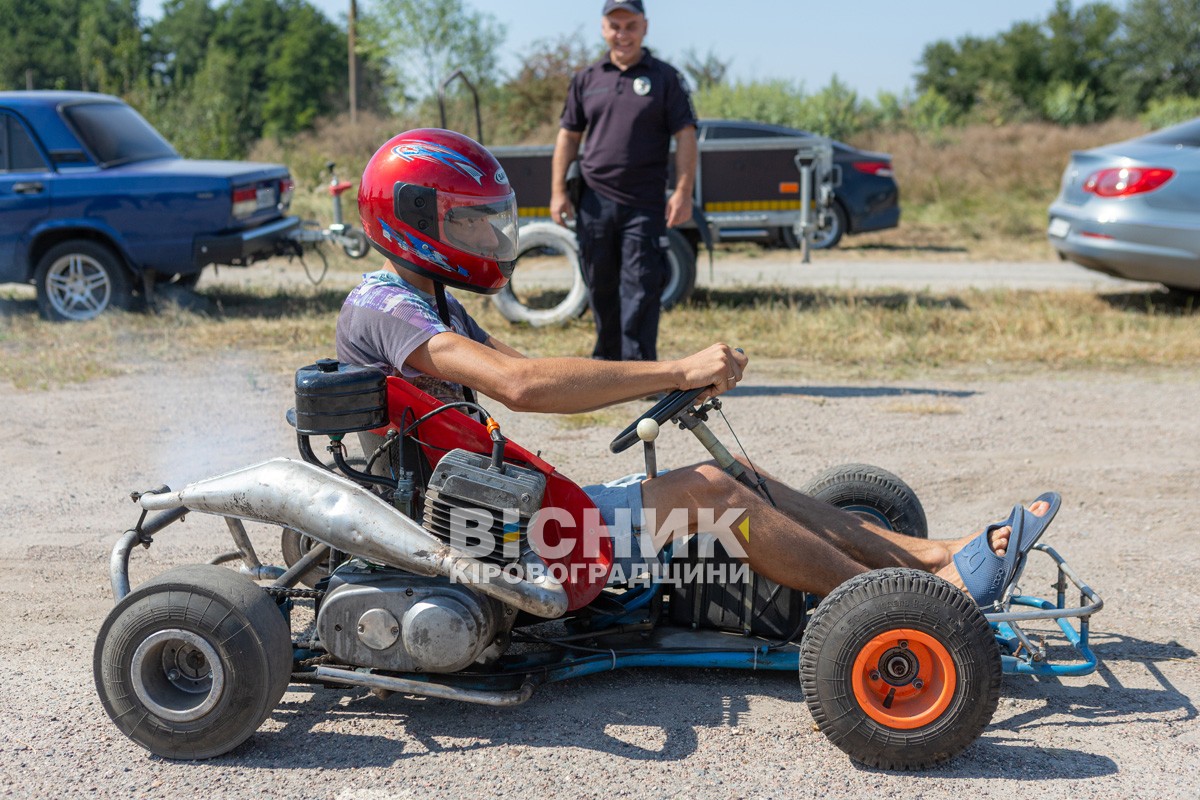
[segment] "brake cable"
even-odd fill
[[[716,405],[715,408],[720,415],[730,433],[733,437],[739,449],[745,458],[753,474],[756,487],[764,497],[773,507],[778,507],[770,493],[766,481],[757,470],[729,421],[723,411],[721,405]]]

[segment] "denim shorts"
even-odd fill
[[[643,509],[641,485],[646,478],[646,473],[634,473],[603,484],[590,485],[581,487],[597,507],[613,541],[614,565],[609,581],[610,585],[624,583],[640,573],[648,569],[647,565],[657,560],[655,553],[644,554],[639,541],[642,525],[642,513]]]

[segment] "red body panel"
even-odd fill
[[[535,545],[535,549],[549,565],[562,564],[570,611],[580,608],[591,602],[605,586],[612,564],[612,543],[594,505],[586,493],[576,484],[556,471],[552,465],[509,440],[505,448],[505,460],[541,472],[547,480],[542,509],[557,509],[563,520],[549,519],[544,521],[542,539],[552,552],[572,544],[564,556],[548,555]],[[422,449],[431,466],[435,466],[445,452],[456,448],[487,455],[491,455],[492,443],[484,424],[452,408],[421,424],[415,435],[422,443]],[[407,424],[445,404],[399,378],[389,376],[387,385],[390,428],[401,429],[401,419]],[[385,434],[388,428],[381,428],[378,433]]]

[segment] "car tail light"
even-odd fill
[[[881,177],[893,177],[894,174],[891,162],[881,161],[861,161],[852,163],[853,168],[860,172]]]
[[[254,214],[258,206],[256,187],[246,187],[248,188],[234,189],[232,196],[232,212],[235,217],[246,217]]]
[[[281,179],[279,189],[279,199],[278,206],[281,211],[288,211],[295,187],[295,183],[290,177]]]
[[[1102,197],[1122,197],[1156,190],[1173,177],[1175,173],[1172,169],[1158,168],[1143,168],[1130,167],[1104,169],[1090,175],[1083,185],[1083,191]]]

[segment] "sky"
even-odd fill
[[[924,46],[941,39],[954,40],[967,35],[989,37],[1008,29],[1015,21],[1043,21],[1055,5],[1055,0],[860,0],[814,2],[810,0],[744,0],[739,4],[712,0],[645,0],[649,29],[646,44],[660,57],[679,62],[689,49],[702,58],[710,52],[730,66],[729,77],[739,81],[783,79],[800,83],[812,93],[827,85],[834,74],[862,96],[873,97],[881,90],[899,94],[915,87],[914,75]],[[463,0],[469,7],[497,18],[507,29],[506,55],[501,61],[502,69],[514,73],[520,55],[531,43],[581,31],[586,41],[602,44],[599,32],[602,0]],[[308,0],[336,21],[347,15],[350,0]],[[153,19],[161,13],[161,0],[142,0],[142,13]],[[371,7],[371,0],[358,0],[360,12]],[[1123,9],[1126,0],[1108,0],[1110,4]]]

